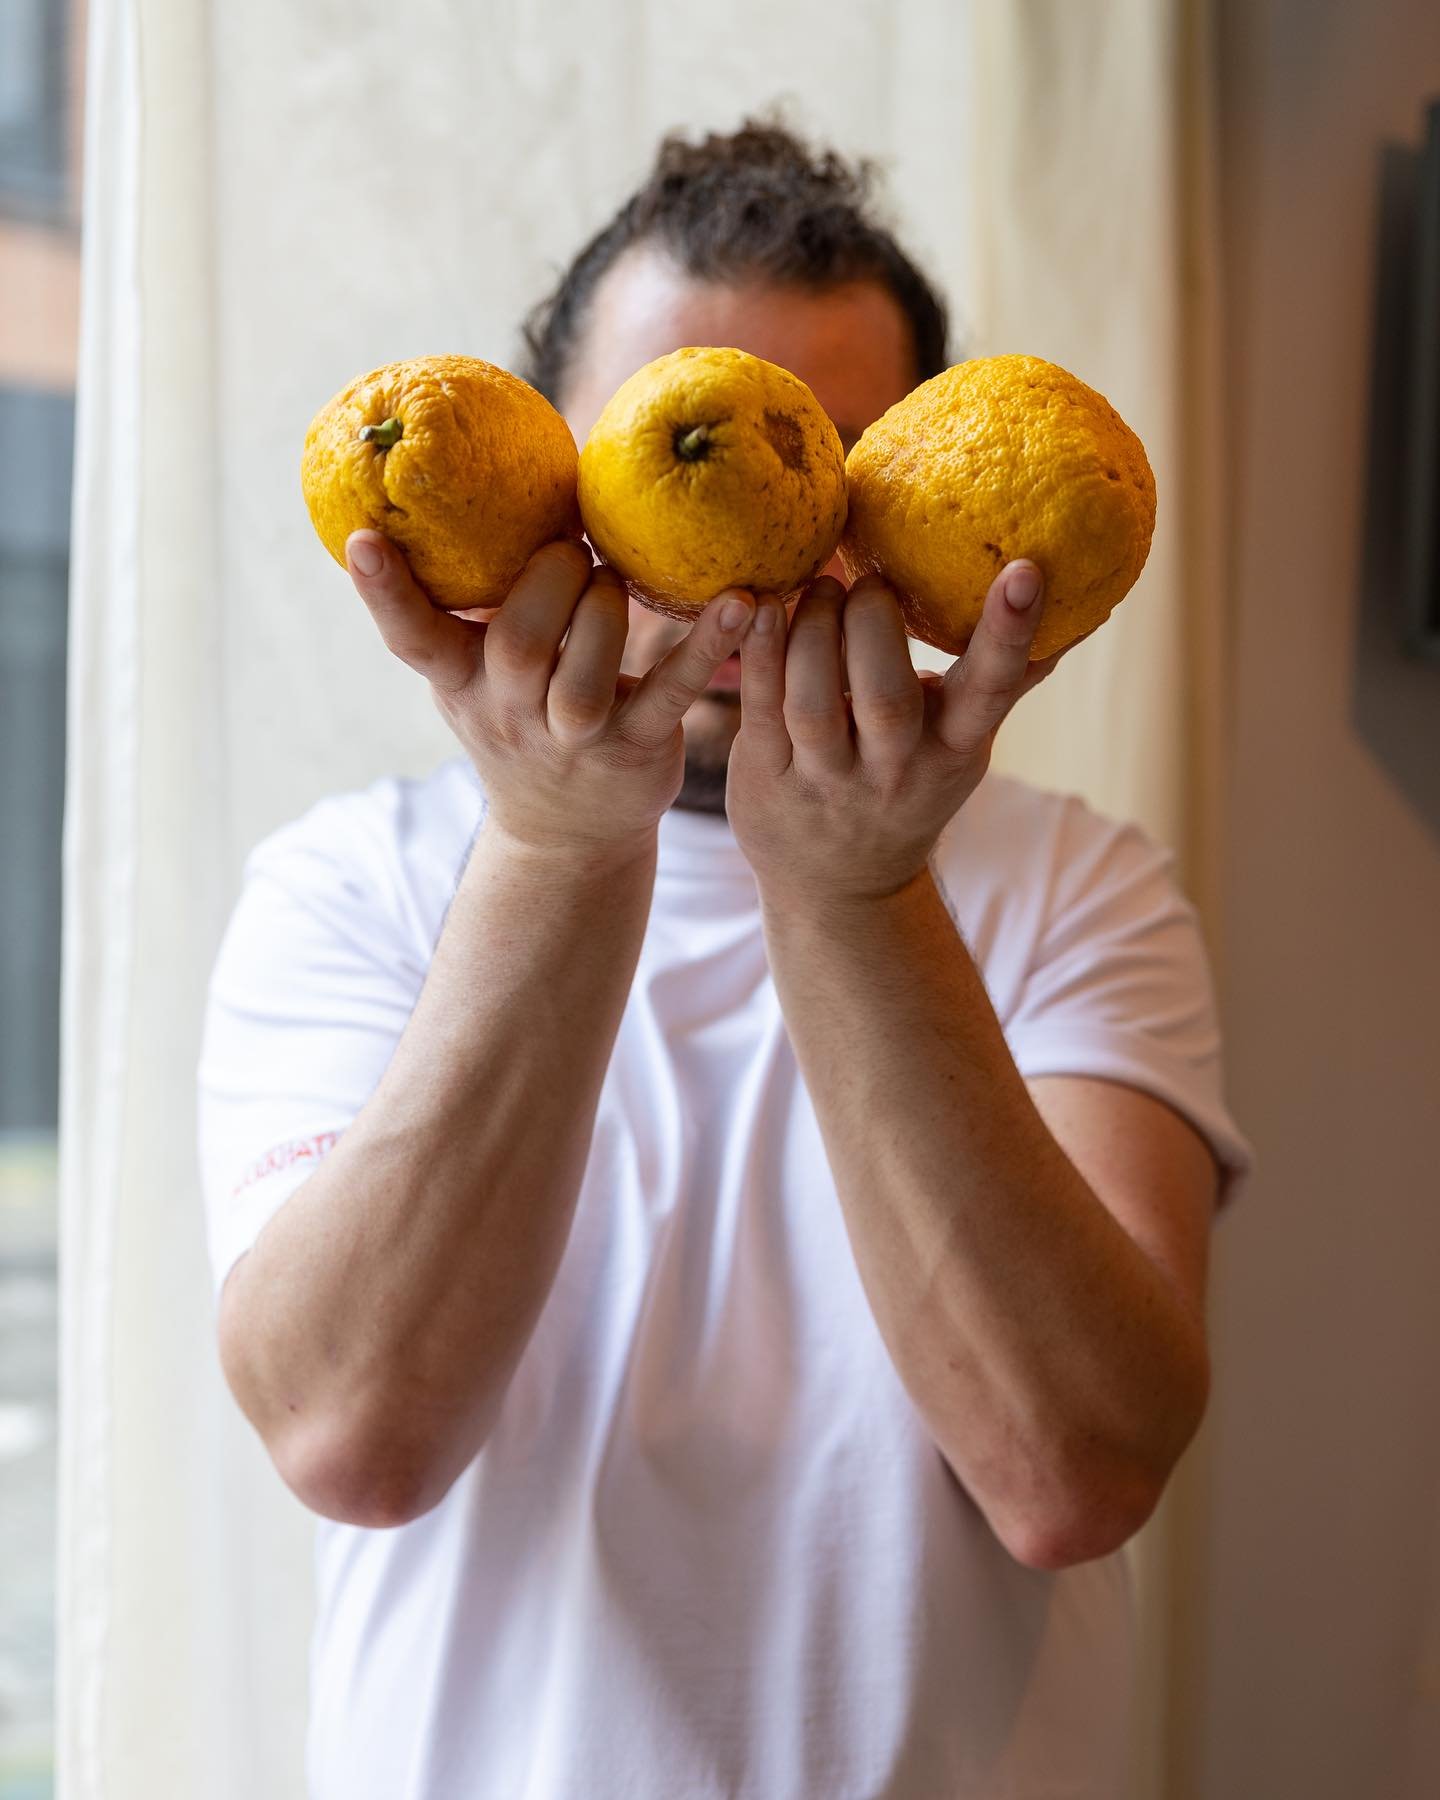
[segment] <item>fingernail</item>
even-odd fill
[[[776,606],[767,604],[758,609],[752,632],[757,636],[770,635],[774,630],[781,610]]]
[[[1012,568],[1007,575],[1005,590],[1005,598],[1012,609],[1018,612],[1027,611],[1039,596],[1041,585],[1039,573],[1032,565],[1022,564]]]
[[[720,613],[720,626],[727,631],[733,630],[745,621],[751,610],[747,603],[739,599],[731,599],[724,604]]]
[[[360,575],[371,576],[378,574],[383,566],[384,558],[380,549],[371,539],[363,538],[352,543],[349,547],[351,565]]]

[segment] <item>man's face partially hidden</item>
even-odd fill
[[[579,446],[614,391],[639,368],[676,348],[700,344],[738,348],[780,365],[805,381],[838,430],[846,452],[862,431],[914,386],[912,340],[905,316],[884,286],[867,280],[820,291],[768,284],[726,285],[689,278],[659,249],[641,244],[630,250],[600,279],[567,382],[563,410]],[[738,689],[712,686],[684,716],[686,772],[677,807],[724,814],[725,765],[741,719]],[[687,631],[688,627],[631,601],[623,672],[641,676]],[[844,579],[837,558],[824,571]]]

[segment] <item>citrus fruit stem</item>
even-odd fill
[[[674,442],[675,452],[682,461],[693,462],[702,460],[708,455],[709,445],[709,426],[701,424],[685,430],[677,431]]]
[[[358,434],[362,441],[373,442],[383,449],[391,448],[403,435],[403,425],[398,417],[391,416],[377,425],[365,425]]]

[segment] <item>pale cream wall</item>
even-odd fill
[[[1440,10],[1432,0],[1376,0],[1344,6],[1308,0],[1221,0],[1222,86],[1234,633],[1223,992],[1231,1099],[1262,1160],[1251,1194],[1217,1234],[1213,1316],[1217,1371],[1207,1459],[1211,1504],[1200,1532],[1183,1784],[1167,1800],[1433,1800],[1440,1791],[1440,926],[1440,844],[1351,721],[1351,680],[1364,492],[1377,156],[1385,137],[1419,142],[1421,101],[1440,97]],[[1436,670],[1429,754],[1440,759],[1440,670]]]

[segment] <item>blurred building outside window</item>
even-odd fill
[[[61,843],[65,753],[65,659],[79,286],[82,89],[85,10],[83,0],[0,0],[0,1390],[0,1800],[48,1800],[53,1793],[53,1746],[57,1353],[56,1210]]]

